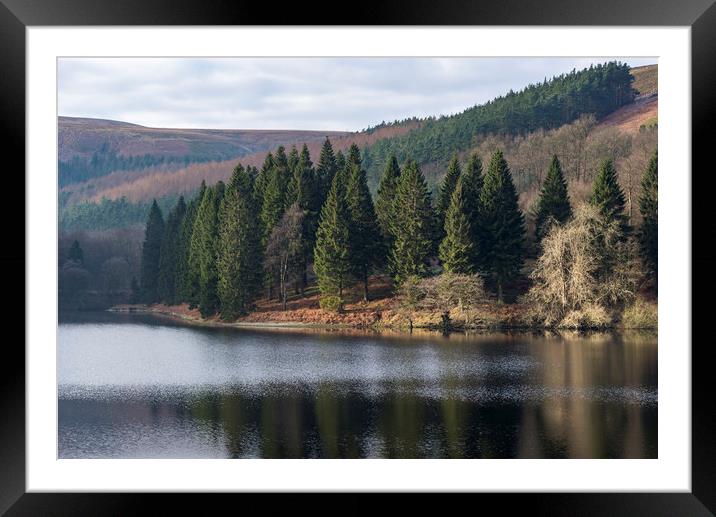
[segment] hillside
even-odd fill
[[[104,176],[118,170],[128,171],[168,165],[183,166],[189,163],[215,161],[239,158],[254,153],[270,150],[281,144],[299,143],[338,137],[348,133],[335,131],[263,130],[175,129],[146,127],[119,121],[86,118],[58,117],[58,145],[60,168],[60,184],[64,186]]]
[[[281,145],[287,146],[307,144],[314,163],[318,160],[321,143],[326,136],[330,137],[335,150],[346,150],[353,141],[360,147],[371,188],[375,189],[387,158],[394,153],[402,163],[407,157],[415,158],[421,165],[432,188],[440,182],[448,158],[455,152],[463,158],[468,152],[504,138],[519,139],[564,127],[589,114],[596,116],[596,129],[616,128],[627,134],[637,134],[641,126],[655,124],[658,112],[657,65],[634,68],[612,63],[562,75],[541,83],[529,85],[518,93],[512,91],[485,104],[473,106],[456,115],[421,119],[414,118],[356,133],[305,131],[195,130],[149,128],[121,122],[60,117],[60,156],[82,163],[98,163],[99,172],[81,180],[78,173],[72,182],[62,182],[62,162],[60,166],[61,210],[82,203],[83,220],[92,213],[92,205],[105,199],[120,202],[124,197],[130,204],[106,205],[104,210],[142,211],[153,198],[171,202],[180,194],[192,194],[203,180],[210,184],[227,179],[237,162],[260,167],[267,152]],[[532,189],[535,172],[528,172],[515,180],[526,189]],[[114,156],[102,170],[102,156]]]

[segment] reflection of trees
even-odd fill
[[[623,400],[630,395],[628,391],[618,392],[610,391],[608,387],[623,386],[625,390],[656,386],[656,370],[657,350],[655,342],[633,341],[628,335],[616,336],[597,334],[589,336],[566,334],[560,337],[532,344],[530,350],[541,363],[540,377],[534,380],[535,386],[543,385],[546,390],[540,404],[526,404],[523,411],[525,425],[521,428],[520,455],[526,457],[563,456],[581,458],[620,457],[648,457],[656,451],[647,450],[647,444],[656,443],[651,437],[645,436],[645,428],[655,428],[656,413],[634,401]],[[645,424],[647,418],[654,420]]]

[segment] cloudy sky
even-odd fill
[[[656,58],[604,58],[200,58],[61,58],[59,62],[58,93],[59,115],[113,119],[154,127],[198,128],[357,130],[382,122],[416,116],[450,114],[487,101],[512,89],[518,90],[527,85],[575,68],[580,69],[595,63],[616,59],[634,66],[656,63]]]

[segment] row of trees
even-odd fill
[[[287,155],[283,147],[268,155],[261,169],[236,167],[227,185],[202,186],[197,197],[186,205],[182,197],[165,220],[156,201],[152,206],[146,228],[141,277],[142,298],[147,302],[188,303],[208,316],[218,312],[224,319],[233,319],[249,310],[263,288],[271,299],[277,289],[285,307],[291,283],[296,292],[304,291],[312,264],[325,308],[341,310],[345,289],[359,281],[366,301],[369,296],[369,276],[376,271],[388,271],[398,286],[410,278],[430,276],[440,263],[446,272],[459,275],[479,274],[502,302],[505,287],[519,277],[524,263],[526,228],[509,167],[501,151],[494,152],[485,172],[480,158],[473,154],[463,167],[454,155],[434,203],[418,163],[409,159],[400,167],[395,156],[387,160],[374,204],[358,148],[353,144],[346,155],[334,152],[327,138],[314,168],[305,144],[300,154],[295,147]],[[536,213],[538,241],[554,226],[564,224],[573,216],[567,186],[558,157],[554,156],[542,187]],[[619,221],[625,237],[629,232],[624,215],[624,198],[611,160],[605,160],[596,177],[591,201],[605,218]],[[640,234],[644,258],[652,255],[655,271],[656,197],[643,203],[646,213]],[[656,189],[655,168],[651,188],[645,175],[644,191]]]

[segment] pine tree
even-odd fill
[[[84,265],[83,251],[78,241],[74,240],[72,244],[68,253],[68,260],[76,263],[77,265],[82,266]]]
[[[445,235],[440,245],[439,257],[446,272],[462,274],[469,274],[475,271],[474,260],[475,256],[472,231],[466,210],[466,201],[462,185],[463,181],[459,178],[451,196],[451,201],[446,212],[444,225]]]
[[[267,155],[254,183],[254,189],[255,197],[259,205],[259,211],[263,202],[265,190],[269,180],[270,172],[275,165],[273,154],[269,152]]]
[[[345,169],[346,165],[346,159],[344,155],[340,150],[336,154],[336,171],[342,171]]]
[[[349,149],[348,156],[346,160],[346,165],[349,166],[353,164],[361,165],[362,163],[359,147],[354,143],[352,143]]]
[[[606,159],[601,164],[596,177],[594,181],[592,195],[590,199],[590,203],[597,207],[606,224],[617,223],[625,236],[628,231],[627,218],[625,211],[625,196],[618,182],[616,170],[612,159]]]
[[[398,179],[400,175],[400,170],[397,160],[395,156],[391,156],[386,164],[377,192],[377,197],[375,205],[376,215],[385,250],[387,251],[391,250],[394,240],[390,230],[391,224],[393,217],[393,206]]]
[[[158,285],[158,293],[160,301],[168,305],[173,305],[178,303],[180,296],[177,281],[177,269],[180,262],[181,240],[181,230],[186,211],[186,205],[181,195],[176,205],[168,215],[165,227],[164,235],[161,246]]]
[[[262,245],[265,245],[274,227],[282,217],[286,207],[286,192],[287,184],[283,169],[278,166],[274,166],[269,170],[267,182],[265,187],[262,208],[260,215],[261,224],[263,232],[262,237]]]
[[[199,293],[199,274],[198,264],[191,256],[191,243],[194,226],[199,206],[204,196],[206,189],[205,181],[202,181],[200,188],[196,196],[188,205],[181,230],[181,249],[179,253],[180,261],[177,268],[177,273],[180,296],[180,301],[187,302],[192,309],[198,305]]]
[[[649,273],[653,274],[653,279],[656,283],[658,270],[658,152],[656,149],[650,160],[641,182],[642,191],[639,201],[639,207],[643,220],[639,235],[639,240],[641,251],[642,259]]]
[[[439,190],[436,206],[436,212],[439,230],[441,239],[444,235],[444,231],[445,219],[447,210],[451,203],[452,198],[452,194],[456,186],[461,173],[460,167],[457,154],[454,154],[450,162],[445,176]]]
[[[418,166],[414,161],[410,160],[403,168],[397,184],[394,208],[395,217],[392,223],[391,232],[395,239],[391,252],[390,261],[391,270],[395,281],[399,284],[407,278],[413,275],[423,276],[427,271],[426,263],[433,247],[432,238],[434,234],[434,214],[431,204],[431,196],[424,177]]]
[[[318,278],[318,285],[322,296],[337,296],[342,299],[343,290],[346,286],[351,269],[349,245],[349,236],[350,216],[345,198],[345,171],[339,170],[334,177],[326,202],[321,211],[320,220],[316,236],[316,244],[314,250],[314,269]]]
[[[298,167],[300,159],[299,154],[295,145],[293,145],[288,156],[288,170],[290,174],[290,178],[287,184],[285,198],[285,209],[297,201],[298,193],[298,184],[299,180],[298,177],[300,173]]]
[[[502,303],[504,286],[519,275],[523,264],[523,254],[525,230],[524,225],[524,217],[518,206],[518,197],[508,165],[501,151],[496,151],[492,156],[480,195],[480,216],[482,228],[481,233],[484,261],[484,268],[497,287],[498,300]]]
[[[162,239],[164,235],[164,220],[160,209],[155,199],[152,203],[146,225],[145,234],[142,250],[142,256],[140,276],[140,287],[143,301],[150,304],[155,303],[159,300],[157,289],[159,273],[159,265]]]
[[[216,256],[218,221],[218,210],[223,194],[223,183],[220,183],[212,187],[207,187],[198,209],[191,241],[190,261],[198,271],[199,275],[198,290],[198,306],[203,317],[208,317],[216,313],[218,306]]]
[[[349,238],[350,258],[353,275],[363,283],[363,300],[368,302],[368,280],[374,266],[379,262],[381,251],[381,242],[377,237],[379,233],[374,207],[367,183],[366,174],[359,163],[351,163],[348,171],[349,175],[346,192],[346,202],[350,215]]]
[[[560,162],[557,156],[553,155],[547,175],[541,189],[540,197],[537,205],[536,222],[536,228],[535,232],[537,240],[540,242],[548,230],[549,226],[554,223],[562,224],[572,217],[572,211],[567,188],[567,183],[563,175]]]
[[[260,288],[263,277],[261,267],[261,250],[251,178],[247,171],[239,164],[234,170],[225,191],[218,213],[218,240],[216,245],[217,261],[218,293],[221,317],[226,320],[233,320],[248,311]]]
[[[484,180],[482,169],[482,162],[477,154],[472,154],[460,176],[462,184],[464,209],[463,209],[471,228],[471,240],[473,244],[472,249],[473,254],[472,263],[475,271],[484,270],[483,265],[485,261],[483,250],[483,226],[481,218],[480,201],[480,196],[482,191]]]
[[[323,205],[331,187],[332,181],[337,169],[336,158],[330,140],[326,138],[321,150],[318,164],[316,168],[317,183],[318,189],[318,202],[319,210]]]

